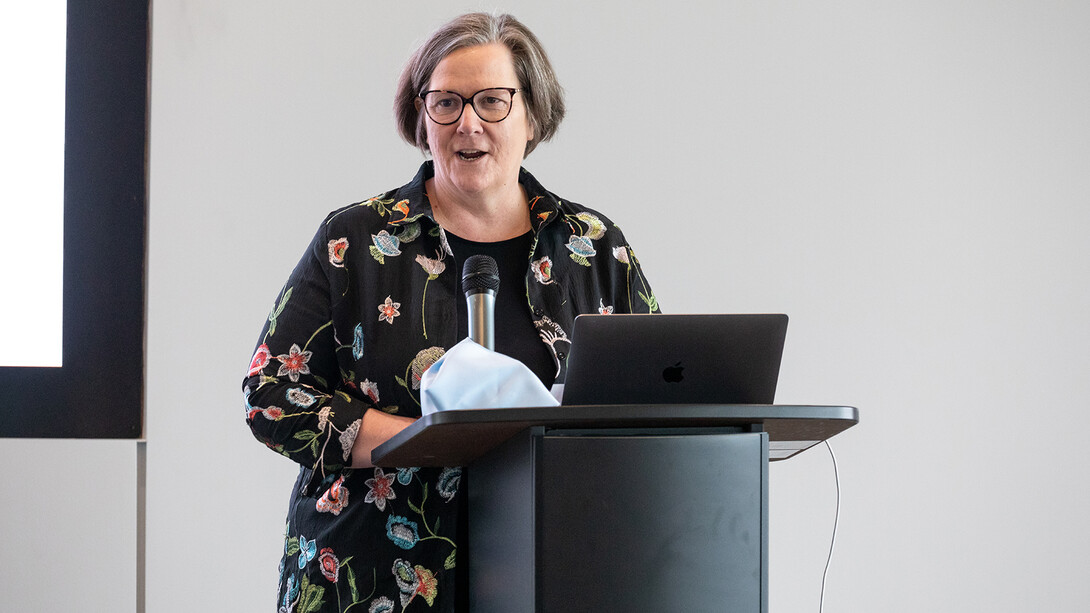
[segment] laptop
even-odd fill
[[[562,405],[711,403],[718,404],[773,404],[788,320],[785,314],[612,314],[608,315],[580,315],[575,320],[562,399]]]

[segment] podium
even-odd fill
[[[372,452],[375,466],[465,466],[469,519],[467,554],[458,561],[469,565],[470,610],[474,613],[552,612],[565,610],[610,611],[703,611],[766,612],[768,608],[768,464],[799,453],[858,423],[858,410],[850,406],[698,405],[606,405],[450,411],[426,415]]]

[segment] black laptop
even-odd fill
[[[719,404],[773,404],[788,320],[785,314],[613,314],[609,315],[580,315],[575,321],[562,400],[563,405],[712,403]]]

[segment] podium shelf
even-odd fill
[[[374,450],[371,462],[380,467],[435,466],[466,466],[524,430],[534,427],[544,428],[545,432],[565,430],[657,430],[665,433],[687,429],[730,428],[769,433],[769,459],[773,461],[787,459],[855,425],[860,420],[855,407],[834,406],[686,404],[682,405],[595,405],[443,411],[424,416]]]

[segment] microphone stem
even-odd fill
[[[483,291],[467,295],[468,317],[468,334],[470,339],[488,349],[494,351],[494,316],[495,294],[488,291]]]

